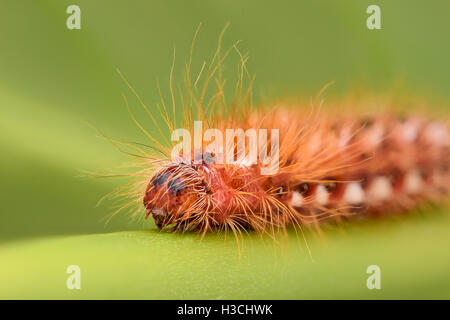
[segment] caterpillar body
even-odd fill
[[[147,182],[143,202],[146,209],[146,217],[152,215],[157,226],[175,231],[191,230],[205,232],[209,230],[226,229],[236,230],[251,229],[261,232],[270,229],[304,225],[335,217],[340,218],[352,215],[380,215],[384,213],[404,211],[414,207],[425,201],[437,201],[445,196],[449,188],[450,138],[446,122],[433,121],[417,116],[400,118],[388,113],[365,115],[349,117],[336,115],[332,117],[323,116],[319,113],[307,115],[298,108],[275,107],[265,112],[252,112],[242,120],[229,119],[218,124],[219,128],[279,128],[279,169],[275,174],[261,175],[261,165],[240,163],[230,164],[217,164],[203,161],[199,164],[174,162],[169,162],[161,166]]]
[[[199,29],[195,32],[185,76],[185,89],[178,102],[173,87],[173,62],[170,77],[170,103],[166,103],[162,94],[160,107],[150,110],[124,77],[119,73],[164,138],[165,142],[149,133],[129,109],[133,120],[152,142],[152,146],[112,141],[135,149],[142,169],[130,175],[141,177],[136,183],[131,183],[131,190],[124,187],[113,193],[113,197],[132,197],[131,201],[122,206],[118,211],[137,204],[145,207],[145,218],[152,216],[158,228],[176,231],[196,231],[204,233],[211,230],[230,230],[236,233],[250,229],[260,232],[317,223],[325,219],[341,219],[348,216],[375,216],[408,210],[425,202],[445,200],[450,184],[450,135],[447,119],[430,120],[418,113],[402,116],[392,111],[391,104],[387,103],[384,111],[362,113],[352,108],[359,102],[349,101],[334,106],[334,112],[320,110],[323,103],[313,99],[308,106],[303,103],[265,105],[255,110],[252,98],[252,79],[246,67],[247,56],[242,54],[235,44],[223,53],[220,46],[226,26],[220,35],[216,51],[209,63],[204,62],[198,76],[192,78],[191,66],[194,44]],[[177,127],[176,115],[182,113],[184,119],[183,128],[190,132],[194,132],[193,119],[203,120],[207,128],[214,128],[222,132],[232,128],[279,130],[277,171],[270,174],[263,174],[261,163],[246,162],[249,148],[244,148],[243,153],[235,148],[234,139],[226,141],[227,150],[231,149],[236,158],[245,160],[228,163],[213,161],[218,154],[202,152],[209,146],[205,142],[190,151],[204,153],[201,162],[194,157],[175,162],[171,156],[173,144],[163,133],[155,109],[172,134]],[[220,67],[233,49],[239,55],[238,74],[233,99],[225,99],[226,85]],[[271,139],[262,143],[266,150],[275,145]],[[216,87],[208,97],[212,82]],[[150,147],[153,153],[143,150],[143,146]],[[243,143],[248,147],[249,141]]]

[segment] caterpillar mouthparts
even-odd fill
[[[251,229],[261,232],[270,228],[283,228],[287,226],[314,223],[326,218],[360,215],[375,215],[408,210],[426,201],[439,201],[447,194],[450,184],[450,137],[447,125],[437,121],[430,121],[417,117],[401,119],[385,114],[374,115],[368,119],[362,116],[346,117],[335,117],[331,120],[327,117],[306,118],[298,111],[275,108],[267,114],[253,114],[247,119],[234,122],[234,126],[247,129],[254,127],[279,129],[279,168],[276,173],[265,175],[261,173],[261,164],[245,162],[226,164],[204,161],[200,163],[189,162],[171,162],[159,168],[148,182],[143,200],[147,216],[152,215],[159,229],[167,228],[173,231],[198,231],[203,232],[231,228],[231,230]]]

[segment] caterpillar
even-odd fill
[[[131,197],[132,201],[121,208],[137,203],[145,208],[145,218],[152,216],[157,228],[173,231],[194,231],[204,233],[215,230],[232,230],[235,234],[245,230],[254,230],[260,233],[318,223],[323,220],[342,219],[353,216],[381,216],[389,213],[403,212],[427,202],[445,200],[450,184],[450,140],[449,129],[446,119],[431,120],[417,113],[401,114],[391,111],[387,105],[384,111],[361,112],[350,106],[337,105],[335,112],[322,110],[323,101],[311,100],[311,106],[300,103],[291,104],[277,103],[259,107],[252,102],[252,79],[246,67],[248,56],[241,53],[235,44],[223,54],[221,49],[222,33],[219,38],[217,49],[209,64],[204,63],[198,75],[192,79],[191,71],[192,53],[198,30],[195,34],[190,57],[186,67],[185,92],[180,99],[182,110],[177,109],[173,85],[173,63],[170,76],[170,104],[161,98],[160,108],[149,109],[120,72],[120,74],[151,119],[160,135],[164,136],[158,117],[164,122],[172,133],[180,127],[189,133],[195,132],[194,119],[201,120],[206,129],[211,128],[221,133],[238,128],[244,132],[253,129],[278,130],[278,140],[259,140],[257,146],[266,152],[276,146],[277,169],[269,174],[263,174],[264,164],[249,160],[251,145],[249,136],[245,137],[243,151],[236,146],[234,136],[225,139],[225,149],[230,151],[232,161],[225,163],[216,160],[224,156],[224,149],[211,148],[211,140],[193,144],[188,155],[178,150],[173,157],[174,142],[165,137],[163,142],[148,131],[129,109],[133,120],[152,142],[152,145],[112,141],[133,148],[142,169],[130,175],[141,177],[130,189],[121,189],[114,195]],[[220,68],[228,54],[233,51],[239,55],[238,72],[233,103],[227,103],[225,96],[225,82]],[[208,95],[210,84],[215,84],[216,90]],[[181,113],[183,121],[178,125],[176,115]],[[250,84],[245,86],[244,79]]]
[[[389,114],[375,115],[355,118],[335,117],[331,119],[321,116],[312,119],[296,109],[275,108],[267,113],[255,114],[234,125],[239,128],[280,128],[279,169],[275,174],[261,175],[261,165],[240,163],[230,164],[218,164],[203,160],[197,165],[192,162],[171,162],[161,167],[149,180],[143,199],[147,218],[150,214],[159,228],[171,226],[171,230],[192,230],[205,232],[209,230],[225,228],[238,228],[251,229],[262,232],[268,228],[283,228],[287,226],[310,223],[334,216],[341,217],[358,214],[374,215],[413,208],[425,200],[437,200],[447,194],[449,183],[450,142],[448,128],[444,123],[411,116],[401,119]],[[229,121],[222,127],[233,127]]]

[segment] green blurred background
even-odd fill
[[[159,102],[156,79],[161,80],[163,93],[167,93],[169,73],[174,45],[177,55],[175,75],[180,82],[194,32],[199,23],[203,23],[196,46],[196,66],[213,53],[219,33],[227,22],[231,23],[224,40],[225,46],[242,39],[241,50],[250,53],[249,70],[256,75],[255,98],[302,95],[315,95],[325,83],[335,79],[334,92],[344,93],[355,87],[362,87],[381,92],[400,86],[403,90],[446,99],[450,98],[450,42],[448,37],[450,1],[392,1],[334,0],[284,1],[239,0],[143,1],[66,1],[0,0],[0,107],[1,190],[0,240],[8,251],[11,240],[57,235],[96,233],[154,228],[153,223],[132,221],[127,215],[118,215],[105,225],[105,219],[112,211],[109,203],[94,207],[100,197],[122,183],[119,179],[94,179],[80,176],[82,170],[96,171],[115,166],[129,160],[96,135],[88,123],[97,127],[113,138],[143,142],[148,142],[132,122],[122,100],[122,92],[129,96],[133,108],[139,108],[116,71],[118,67],[149,106]],[[382,30],[367,30],[366,25],[366,9],[371,3],[381,6]],[[81,7],[81,30],[67,30],[66,25],[66,7],[74,3]],[[449,255],[438,250],[431,260],[438,259],[433,265],[448,268]],[[450,225],[441,210],[431,226],[444,224],[443,236]],[[447,274],[445,291],[433,291],[436,297],[450,296]],[[12,265],[22,260],[4,253]],[[417,227],[424,222],[420,219],[407,222]],[[235,62],[231,59],[223,68],[235,68]],[[450,238],[435,236],[448,245]],[[344,250],[353,250],[350,240]],[[228,297],[247,297],[231,293]],[[166,293],[162,297],[180,297]],[[4,271],[14,268],[4,264]],[[208,294],[193,297],[214,297]],[[157,290],[151,297],[159,297]],[[15,296],[23,297],[20,290]]]

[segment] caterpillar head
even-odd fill
[[[179,164],[171,164],[160,169],[150,180],[143,200],[146,211],[146,217],[152,215],[158,228],[162,229],[172,225],[178,225],[192,218],[192,210],[202,205],[202,197],[206,191],[204,182],[196,167],[181,163]]]
[[[158,228],[168,228],[172,230],[191,230],[195,231],[218,228],[227,224],[231,219],[238,220],[245,215],[255,212],[260,208],[260,203],[265,194],[261,184],[261,180],[256,178],[255,170],[251,168],[221,165],[199,164],[172,163],[158,170],[148,183],[143,201],[146,209],[146,218],[151,214]]]

